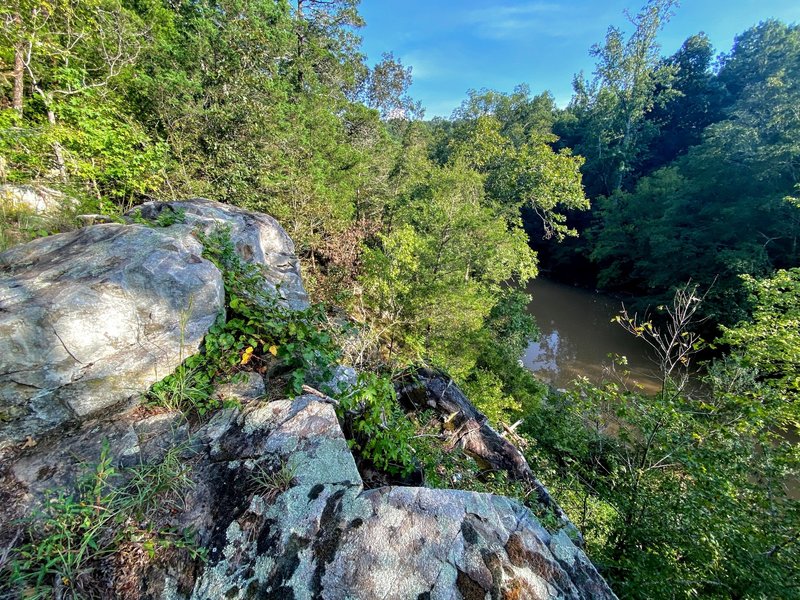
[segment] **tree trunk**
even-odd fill
[[[63,148],[57,140],[52,142],[52,145],[56,168],[59,175],[59,179],[63,182],[67,182],[67,172],[64,157]],[[48,122],[51,127],[55,127],[57,123],[55,113],[52,108],[47,96],[37,85],[36,90],[44,101],[47,113]]]
[[[53,149],[56,166],[61,181],[66,183],[68,178],[67,173],[62,145],[57,141],[53,141],[52,145]],[[56,119],[55,114],[51,107],[48,106],[47,110],[48,122],[52,127],[56,127]]]
[[[22,41],[18,41],[15,47],[15,52],[13,74],[13,88],[12,107],[22,118],[23,112],[24,73],[24,45]],[[19,15],[15,15],[14,21],[17,26],[21,28],[21,19]]]
[[[491,427],[486,417],[476,409],[452,380],[445,374],[427,369],[419,369],[398,384],[400,402],[415,410],[434,409],[444,417],[453,428],[453,445],[460,445],[466,453],[496,470],[505,470],[511,478],[527,483],[536,492],[539,504],[553,513],[566,526],[575,528],[568,518],[543,485],[535,476],[522,453],[512,444]],[[576,543],[581,546],[584,540],[580,537]]]
[[[305,43],[306,43],[303,4],[304,0],[297,0],[296,21],[297,30],[296,37],[296,63],[297,71],[296,75],[297,79],[296,85],[298,92],[302,89],[304,81],[304,73],[302,65]]]

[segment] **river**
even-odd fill
[[[535,318],[541,332],[539,340],[530,343],[523,357],[523,364],[545,382],[558,388],[567,388],[574,379],[584,376],[597,385],[608,378],[607,368],[611,363],[610,355],[626,356],[631,374],[628,383],[639,384],[645,393],[656,393],[659,388],[655,366],[646,343],[628,333],[619,325],[610,321],[620,312],[621,301],[584,289],[543,279],[538,279],[529,284],[527,291],[533,297],[528,310]],[[790,497],[800,499],[800,482],[791,477],[787,483]],[[800,438],[796,429],[788,432],[782,431],[781,436],[790,444],[800,443]]]
[[[647,394],[658,391],[655,365],[644,342],[625,331],[619,324],[611,322],[621,309],[621,301],[591,291],[543,279],[537,279],[529,284],[527,291],[533,297],[528,310],[535,317],[541,333],[538,341],[530,343],[522,359],[524,366],[532,371],[542,380],[558,388],[567,388],[574,379],[583,375],[598,385],[608,374],[606,369],[612,363],[610,356],[621,355],[627,358],[632,381],[642,386]]]

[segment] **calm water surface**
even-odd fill
[[[622,355],[626,357],[631,375],[629,382],[639,384],[647,394],[658,392],[655,366],[646,344],[610,321],[621,309],[621,301],[583,289],[538,278],[526,288],[533,298],[528,311],[536,318],[541,334],[539,341],[529,344],[522,363],[542,380],[558,388],[567,388],[574,379],[583,375],[596,384],[609,377],[608,367],[611,363],[610,355]],[[792,478],[786,482],[791,498],[800,498],[800,482]],[[796,444],[800,441],[797,431],[780,432],[788,444]]]
[[[611,365],[611,355],[626,356],[632,380],[643,386],[647,392],[655,392],[658,388],[654,364],[649,355],[647,345],[627,332],[619,325],[610,321],[620,312],[621,301],[583,289],[538,278],[528,286],[527,291],[533,297],[528,311],[535,317],[541,333],[540,340],[530,343],[523,357],[523,364],[544,381],[558,388],[566,388],[577,377],[584,376],[594,383],[599,383],[608,376],[607,368]]]

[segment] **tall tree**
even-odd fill
[[[363,320],[371,323],[373,331],[379,332],[386,345],[389,359],[400,364],[425,358],[463,377],[474,365],[479,353],[478,341],[487,318],[504,293],[505,283],[511,280],[524,282],[535,275],[535,259],[519,220],[509,220],[503,216],[502,207],[485,197],[482,176],[464,165],[456,164],[442,168],[429,165],[424,181],[412,187],[394,217],[395,224],[390,232],[379,236],[378,243],[365,252],[365,267],[361,281],[363,291],[356,306]]]
[[[604,43],[594,45],[589,53],[596,58],[596,68],[593,80],[589,81],[578,75],[574,81],[575,93],[568,110],[573,119],[565,122],[567,143],[574,143],[573,148],[587,159],[585,173],[590,183],[590,194],[608,194],[626,185],[626,178],[636,166],[644,149],[655,131],[647,116],[653,108],[658,87],[668,85],[675,70],[661,61],[656,36],[669,19],[677,0],[650,0],[637,15],[625,13],[634,30],[627,38],[621,29],[613,26],[609,28]]]
[[[512,96],[490,91],[473,92],[456,113],[459,117],[450,136],[447,154],[449,163],[462,162],[486,175],[485,188],[488,196],[500,202],[508,214],[518,217],[521,210],[529,210],[536,215],[547,238],[554,236],[559,240],[576,233],[566,223],[564,211],[572,209],[587,209],[589,205],[583,191],[580,168],[584,161],[568,149],[554,150],[558,138],[551,131],[554,108],[551,95],[545,94],[531,99],[527,95],[527,88],[519,86]]]
[[[651,141],[649,153],[641,170],[643,175],[669,163],[692,146],[700,143],[703,131],[708,126],[724,117],[722,110],[725,89],[713,71],[714,52],[709,39],[703,32],[688,38],[677,52],[665,60],[664,64],[674,70],[674,76],[669,86],[657,90],[656,102],[648,118],[658,127],[659,136]]]
[[[718,323],[730,325],[743,318],[747,309],[746,294],[738,275],[767,276],[773,269],[795,266],[799,260],[800,213],[786,200],[798,183],[800,158],[799,123],[796,107],[800,101],[800,35],[798,27],[770,21],[746,31],[737,41],[720,74],[732,98],[723,118],[705,128],[701,141],[668,166],[638,181],[634,192],[619,191],[600,203],[599,220],[592,233],[596,242],[591,254],[601,268],[599,284],[638,292],[647,301],[663,303],[677,282],[691,279],[711,288],[703,309]]]
[[[13,60],[14,83],[9,111],[0,111],[0,152],[7,163],[8,176],[13,180],[47,179],[71,184],[74,193],[91,197],[108,207],[109,196],[122,203],[157,186],[163,166],[164,147],[151,140],[124,109],[123,84],[141,53],[145,26],[137,14],[116,0],[42,2],[38,0],[16,0],[0,7],[0,20],[7,24],[0,35],[0,61]]]
[[[384,53],[381,60],[370,70],[364,85],[364,99],[367,106],[379,110],[383,119],[395,119],[408,120],[420,117],[423,113],[421,105],[410,97],[408,91],[412,81],[412,67],[406,67],[391,53]]]

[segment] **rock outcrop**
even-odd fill
[[[65,422],[83,419],[144,392],[155,382],[170,374],[182,360],[197,350],[210,325],[224,309],[224,295],[221,275],[215,266],[201,257],[202,245],[190,236],[174,237],[158,230],[137,225],[103,224],[36,240],[0,253],[0,447],[31,436],[35,438]]]
[[[308,303],[292,241],[276,221],[269,216],[202,199],[181,202],[144,204],[137,209],[141,219],[155,221],[164,210],[181,215],[172,226],[155,228],[141,225],[103,224],[36,240],[0,254],[0,448],[31,436],[35,438],[64,423],[82,419],[141,394],[198,349],[210,325],[224,309],[223,279],[215,266],[202,257],[202,246],[195,235],[199,231],[208,234],[220,226],[227,228],[241,259],[258,265],[265,274],[265,284],[292,308],[305,308]]]
[[[51,214],[76,209],[79,205],[78,201],[57,190],[41,185],[22,185],[2,184],[0,188],[0,206],[7,210],[22,210],[38,214]]]
[[[158,458],[170,444],[182,444],[185,462],[191,466],[194,485],[185,498],[186,511],[175,517],[175,529],[192,528],[208,552],[207,564],[183,561],[168,562],[138,574],[138,597],[203,600],[222,598],[329,599],[516,599],[602,599],[615,597],[592,565],[563,529],[555,534],[546,530],[526,507],[506,498],[481,493],[413,487],[385,487],[366,491],[332,406],[311,395],[291,400],[248,403],[243,410],[225,409],[191,435],[177,412],[144,417],[132,410],[105,421],[87,421],[76,431],[23,453],[8,465],[0,491],[2,523],[11,524],[16,515],[8,511],[9,505],[24,506],[54,487],[67,485],[77,476],[82,461],[96,461],[105,439],[117,463],[130,465]],[[258,475],[283,469],[291,473],[280,485]]]
[[[301,279],[299,262],[296,256],[292,240],[274,218],[261,213],[239,209],[233,206],[203,199],[193,199],[179,202],[149,202],[139,206],[131,212],[148,220],[155,220],[165,211],[172,211],[178,218],[180,222],[165,229],[173,235],[188,234],[198,231],[209,234],[221,225],[229,229],[232,241],[239,255],[247,262],[257,264],[265,274],[265,285],[285,301],[291,308],[300,309],[308,307],[308,298]]]
[[[277,401],[239,413],[220,415],[203,433],[214,473],[206,472],[215,485],[205,486],[211,496],[193,501],[218,507],[223,500],[232,508],[206,535],[211,540],[212,558],[189,595],[195,600],[218,598],[370,599],[443,598],[610,598],[614,596],[581,551],[577,549],[564,531],[554,535],[548,532],[525,507],[506,498],[478,493],[423,488],[387,487],[365,491],[332,407],[310,395],[293,400]],[[286,465],[295,476],[286,490],[265,490],[251,484],[261,465]]]
[[[105,559],[98,571],[105,578],[102,597],[210,600],[220,598],[331,599],[611,599],[615,596],[565,529],[549,532],[529,509],[507,498],[473,492],[392,486],[366,490],[332,405],[317,395],[267,402],[263,377],[257,373],[217,389],[219,395],[236,400],[241,407],[219,410],[207,423],[191,425],[180,413],[125,405],[126,398],[160,378],[181,358],[181,330],[184,347],[197,348],[204,331],[222,307],[221,274],[204,258],[191,230],[227,223],[241,257],[258,262],[287,305],[304,307],[307,302],[290,239],[271,218],[206,201],[144,206],[140,215],[153,220],[163,210],[180,211],[183,222],[164,228],[108,224],[34,242],[0,255],[0,347],[0,389],[5,407],[25,413],[0,422],[0,439],[8,446],[0,459],[0,552],[17,537],[17,521],[58,489],[71,489],[85,465],[96,463],[103,451],[119,467],[155,463],[174,451],[192,475],[180,508],[171,504],[166,523],[172,531],[193,530],[207,560],[180,551],[160,553],[153,560],[141,548],[135,561]],[[355,373],[343,370],[340,376],[350,382]],[[446,403],[448,390],[436,397]]]

